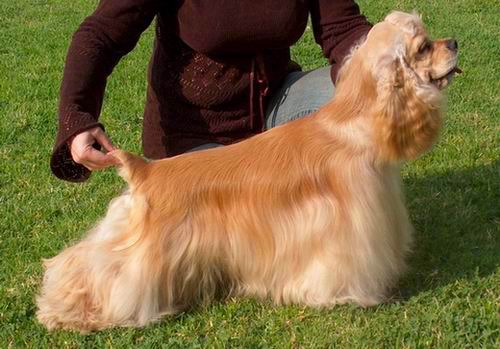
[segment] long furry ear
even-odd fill
[[[373,114],[375,138],[381,157],[387,161],[396,161],[414,159],[431,148],[437,138],[442,121],[440,113],[441,103],[441,95],[438,90],[423,83],[401,58],[386,58],[382,60],[379,72],[377,91],[377,99]]]

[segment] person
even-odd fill
[[[371,25],[361,13],[357,4],[352,0],[264,0],[260,1],[208,0],[165,1],[159,0],[101,0],[94,13],[83,21],[74,35],[68,51],[61,88],[59,108],[59,127],[50,165],[54,175],[65,180],[79,182],[86,180],[91,172],[114,164],[114,158],[107,153],[115,148],[99,119],[107,79],[121,58],[133,49],[140,37],[156,17],[154,48],[148,71],[148,88],[144,115],[142,140],[144,155],[154,160],[196,150],[234,143],[270,128],[315,111],[333,96],[335,78],[342,61],[353,45],[369,31]],[[301,73],[299,66],[290,59],[290,46],[299,40],[307,25],[309,13],[315,38],[331,66]]]

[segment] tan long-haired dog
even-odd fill
[[[404,269],[412,231],[402,197],[399,170],[402,161],[415,158],[430,148],[436,140],[441,123],[441,91],[457,70],[457,45],[455,40],[430,41],[418,16],[395,11],[374,27],[345,63],[338,82],[334,100],[310,117],[283,125],[238,144],[151,162],[122,151],[113,154],[122,162],[120,173],[129,182],[129,190],[111,202],[107,215],[86,238],[45,263],[47,268],[38,302],[38,319],[50,329],[67,328],[85,331],[114,326],[142,326],[160,317],[224,295],[268,297],[280,304],[295,303],[317,306],[328,306],[349,301],[367,307],[382,302]]]

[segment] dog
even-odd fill
[[[414,159],[430,149],[437,139],[442,122],[443,89],[460,70],[457,66],[458,46],[455,40],[429,40],[419,15],[394,12],[373,27],[366,37],[352,52],[343,64],[333,100],[311,116],[280,126],[236,144],[149,162],[142,158],[120,150],[112,153],[120,161],[119,173],[128,183],[128,189],[111,203],[104,219],[80,242],[45,262],[46,270],[38,303],[37,319],[50,330],[59,328],[90,331],[116,326],[144,326],[166,314],[171,314],[227,296],[245,296],[271,299],[277,304],[299,304],[317,307],[326,307],[351,302],[366,307],[385,302],[406,267],[405,260],[412,242],[412,227],[405,207],[400,176],[400,166],[404,161]]]

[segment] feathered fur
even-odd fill
[[[419,28],[422,24],[409,15],[397,13],[374,28],[346,62],[338,82],[335,99],[314,115],[276,128],[235,145],[187,154],[164,160],[149,162],[121,150],[114,153],[121,163],[120,174],[129,182],[129,190],[111,202],[107,215],[86,238],[45,263],[46,270],[41,294],[38,298],[38,319],[50,329],[67,328],[83,331],[96,330],[112,326],[142,326],[161,317],[227,295],[270,298],[277,304],[297,303],[313,306],[328,306],[349,302],[370,306],[383,302],[405,268],[405,258],[410,248],[412,231],[402,193],[399,167],[402,161],[415,158],[430,148],[437,136],[441,123],[440,111],[441,93],[411,62],[411,42],[420,31],[406,30],[392,23],[408,22]]]

